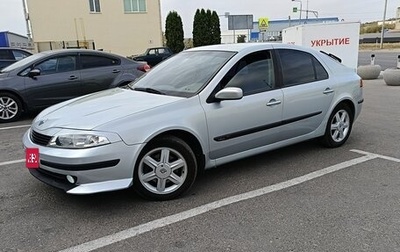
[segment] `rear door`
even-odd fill
[[[115,80],[119,78],[123,73],[124,70],[122,69],[120,59],[109,56],[105,56],[101,55],[86,53],[81,53],[79,59],[80,57],[80,65],[81,87],[80,85],[81,94],[86,94],[91,93],[102,90],[108,89],[116,85]]]
[[[334,84],[330,79],[328,73],[323,66],[312,54],[303,51],[288,49],[279,49],[278,52],[281,64],[284,101],[283,115],[282,117],[283,121],[282,136],[287,139],[309,133],[317,129],[321,124],[332,102],[334,95]]]

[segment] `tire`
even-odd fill
[[[141,153],[135,166],[133,187],[139,195],[147,199],[163,201],[176,198],[186,191],[191,187],[195,180],[197,172],[197,165],[194,153],[188,144],[179,138],[172,136],[165,136],[150,142]],[[175,167],[170,167],[174,165]]]
[[[22,113],[22,104],[19,98],[12,94],[3,92],[0,92],[0,123],[4,123],[11,122],[15,121],[19,119]]]
[[[350,135],[352,129],[353,119],[353,114],[349,107],[345,104],[339,104],[333,111],[329,118],[326,129],[325,134],[321,139],[323,144],[328,147],[333,148],[338,147],[344,144],[347,140]]]

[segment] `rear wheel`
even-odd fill
[[[1,123],[10,122],[18,120],[22,113],[22,104],[18,97],[12,94],[8,93],[1,92],[0,95],[0,121]]]
[[[197,165],[194,153],[188,144],[179,138],[172,136],[167,136],[155,140],[147,145],[142,152],[135,167],[134,176],[134,188],[142,197],[154,200],[168,200],[173,199],[179,196],[190,188],[195,180],[197,172]]]
[[[325,134],[321,139],[323,144],[328,147],[338,147],[344,144],[347,140],[351,132],[353,121],[353,116],[352,112],[348,106],[344,104],[340,104],[340,105],[336,107],[330,116],[328,122],[326,129]]]

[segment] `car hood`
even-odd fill
[[[2,79],[6,79],[4,78],[8,77],[9,73],[7,72],[0,72],[0,80]]]
[[[180,100],[185,98],[154,94],[119,88],[115,88],[84,96],[61,103],[48,108],[38,115],[33,122],[33,128],[40,130],[45,130],[51,128],[63,128],[87,130],[91,130],[106,123],[126,117],[134,114],[139,113]]]

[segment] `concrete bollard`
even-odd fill
[[[383,78],[385,82],[388,86],[400,86],[400,69],[396,68],[389,68],[383,71]]]
[[[374,65],[370,64],[372,65],[367,65],[359,66],[357,69],[357,74],[364,80],[368,80],[377,79],[379,76],[381,72],[381,66],[379,65]]]
[[[375,65],[375,54],[371,54],[371,63],[369,64],[374,65]]]
[[[400,55],[398,55],[397,62],[397,69],[400,69]]]

